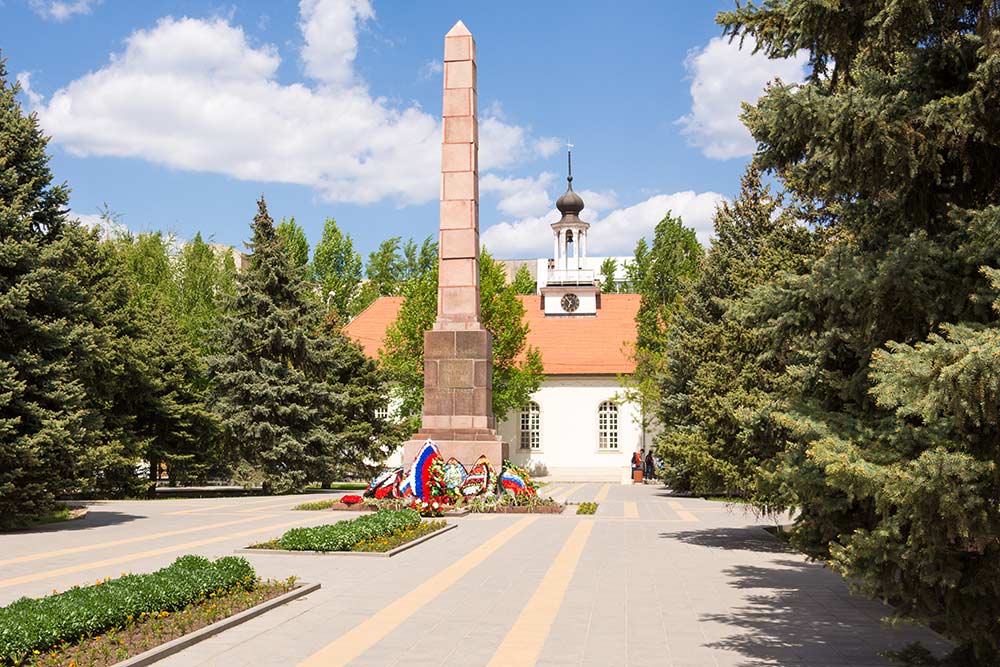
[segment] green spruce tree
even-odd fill
[[[0,435],[0,523],[10,525],[52,509],[55,496],[76,487],[76,465],[84,451],[100,444],[101,416],[88,402],[87,387],[80,379],[101,357],[101,339],[93,324],[97,313],[93,298],[79,281],[80,244],[91,242],[85,232],[65,218],[69,192],[65,185],[54,184],[46,151],[46,141],[34,115],[25,115],[18,102],[19,87],[8,83],[4,60],[0,59],[0,314]]]
[[[770,339],[772,355],[786,364],[788,382],[771,396],[784,404],[782,450],[765,480],[777,501],[799,508],[792,543],[842,569],[860,589],[893,605],[898,615],[931,624],[959,643],[955,659],[977,665],[1000,663],[1000,625],[996,591],[1000,589],[1000,483],[995,471],[1000,451],[987,419],[978,430],[967,420],[993,399],[977,393],[978,350],[961,351],[974,332],[991,331],[998,318],[990,306],[992,287],[981,267],[1000,267],[1000,197],[995,166],[1000,159],[1000,35],[996,2],[945,1],[828,3],[792,0],[779,3],[745,4],[718,17],[728,34],[738,39],[750,37],[767,56],[784,57],[805,48],[812,72],[805,84],[774,83],[743,117],[758,145],[757,163],[774,174],[791,196],[796,218],[822,232],[828,247],[805,276],[784,276],[755,292],[745,312]],[[980,366],[985,390],[996,383],[987,366]]]
[[[292,261],[275,229],[262,196],[253,222],[250,265],[239,277],[235,300],[223,320],[218,354],[209,360],[213,379],[214,410],[220,417],[230,457],[257,475],[266,493],[300,490],[309,480],[325,475],[326,462],[336,449],[336,440],[325,424],[336,410],[336,397],[326,382],[335,352],[328,339],[316,335],[320,324],[319,307],[308,298],[304,270]]]

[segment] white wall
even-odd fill
[[[640,424],[638,407],[634,404],[619,405],[619,447],[617,451],[598,449],[598,407],[603,401],[610,400],[622,390],[616,378],[607,376],[583,376],[568,378],[550,376],[544,380],[542,387],[531,397],[540,407],[540,450],[521,449],[519,411],[513,411],[497,425],[498,434],[509,444],[511,461],[528,468],[535,460],[545,464],[551,476],[560,479],[627,481],[630,476],[629,462],[633,451],[652,444],[652,439],[647,433],[644,441]]]

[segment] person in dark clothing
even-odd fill
[[[644,480],[651,480],[654,475],[654,459],[651,448],[647,453],[644,462]]]

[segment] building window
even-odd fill
[[[540,409],[538,404],[534,402],[530,402],[522,407],[520,415],[520,445],[522,449],[531,449],[536,450],[540,449]]]
[[[618,450],[618,407],[613,401],[605,401],[600,404],[598,412],[598,443],[599,449],[603,449]]]
[[[389,416],[389,407],[386,405],[379,405],[375,410],[375,416],[377,420],[384,421],[388,420]]]

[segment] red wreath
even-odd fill
[[[341,498],[340,501],[341,502],[348,505],[351,505],[363,502],[363,497],[356,495],[346,495]]]

